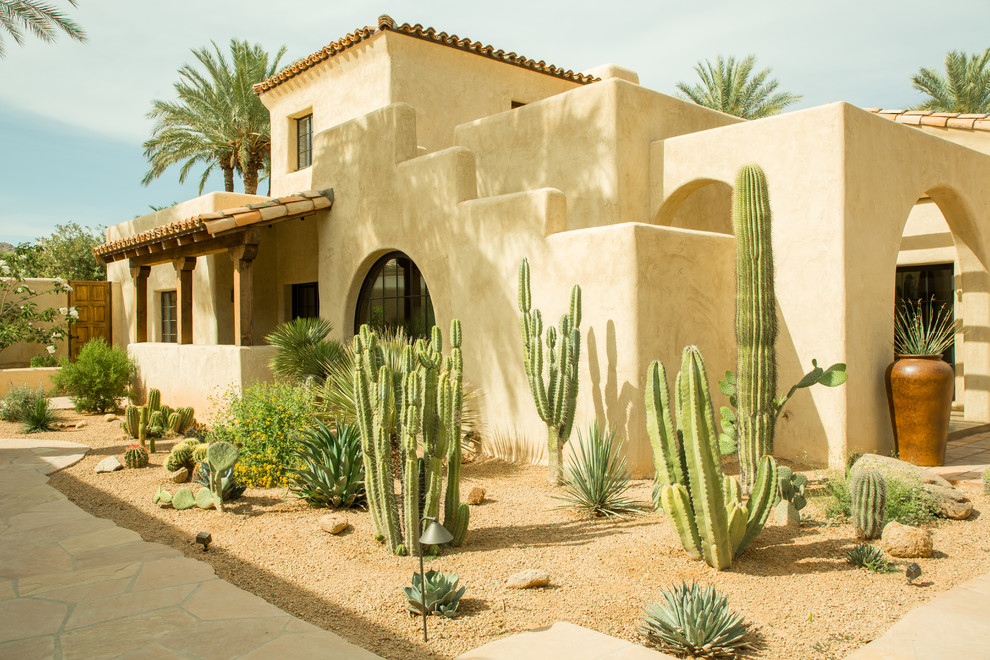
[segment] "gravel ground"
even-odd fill
[[[481,458],[462,467],[462,497],[475,484],[487,489],[487,501],[473,508],[466,544],[427,561],[428,567],[457,573],[467,588],[457,620],[430,619],[429,646],[422,644],[420,620],[408,617],[400,587],[410,584],[416,559],[389,556],[373,539],[370,515],[362,511],[344,512],[352,529],[333,537],[318,528],[317,521],[327,510],[311,509],[282,490],[250,490],[224,512],[194,510],[180,511],[151,504],[156,486],[167,483],[162,466],[172,442],[160,441],[150,468],[95,475],[93,466],[105,456],[119,454],[129,442],[121,438],[118,423],[68,412],[66,421],[87,420],[86,428],[44,434],[40,437],[85,443],[94,448],[81,463],[53,475],[50,483],[83,509],[140,533],[145,540],[171,545],[191,557],[211,563],[220,576],[295,615],[387,658],[449,658],[498,638],[564,620],[636,642],[643,642],[638,629],[643,602],[660,599],[660,589],[685,581],[713,585],[758,629],[756,658],[840,658],[878,636],[913,607],[958,584],[990,570],[990,516],[982,515],[990,503],[978,490],[969,491],[976,507],[969,521],[946,521],[933,528],[935,558],[918,560],[924,573],[914,586],[906,584],[902,571],[878,576],[847,565],[844,552],[856,542],[850,524],[828,524],[815,498],[803,512],[808,520],[798,529],[769,525],[729,571],[716,572],[700,562],[688,559],[661,513],[646,512],[628,521],[587,520],[555,507],[544,469]],[[507,575],[529,568],[547,569],[551,577],[550,587],[521,591],[504,587]],[[205,529],[215,540],[206,554],[191,539]],[[636,481],[631,492],[640,500],[649,501],[650,482]],[[20,437],[16,425],[0,422],[0,437]],[[811,471],[812,489],[821,483]]]

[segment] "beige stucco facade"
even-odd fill
[[[645,367],[655,358],[675,369],[683,345],[699,345],[713,378],[734,367],[735,248],[730,216],[731,184],[740,165],[759,163],[770,181],[781,334],[778,343],[781,390],[798,380],[816,358],[824,365],[845,361],[851,377],[842,389],[815,388],[795,396],[778,427],[778,455],[839,466],[848,452],[892,448],[881,374],[892,357],[894,270],[897,263],[931,263],[950,258],[959,264],[960,308],[968,332],[961,348],[960,389],[967,418],[990,420],[990,355],[985,342],[990,314],[986,269],[990,238],[990,156],[840,103],[748,123],[641,87],[632,72],[615,66],[595,69],[600,81],[584,84],[385,29],[261,94],[273,117],[273,197],[305,190],[334,190],[333,209],[264,229],[255,268],[256,329],[264,331],[291,317],[286,296],[292,283],[318,282],[320,310],[344,340],[353,333],[359,292],[372,264],[390,251],[402,251],[420,268],[428,285],[438,325],[446,330],[452,317],[462,321],[466,379],[483,392],[482,413],[490,448],[504,455],[540,459],[546,437],[524,375],[516,289],[518,264],[526,256],[532,267],[533,304],[551,321],[564,313],[572,284],[582,285],[584,305],[578,429],[599,418],[618,428],[634,473],[652,472],[643,401]],[[232,312],[229,257],[217,254],[195,267],[194,346],[134,346],[146,386],[159,386],[170,402],[205,405],[183,376],[212,384],[263,376],[257,358],[265,349],[227,347]],[[114,237],[210,210],[241,205],[245,196],[215,194],[110,229]],[[294,118],[313,111],[313,166],[295,172]],[[122,282],[119,329],[131,325],[126,261],[111,267],[109,279]],[[175,282],[169,266],[155,266],[154,288]]]

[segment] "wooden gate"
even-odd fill
[[[77,281],[69,281],[72,290],[69,294],[69,305],[76,308],[78,315],[77,321],[69,326],[69,336],[68,351],[70,360],[75,360],[83,346],[92,338],[103,337],[108,344],[112,344],[111,311],[111,291],[109,282],[97,281]]]

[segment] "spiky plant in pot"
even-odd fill
[[[727,598],[719,594],[714,588],[684,583],[672,589],[662,591],[663,600],[645,606],[642,630],[648,642],[663,651],[696,657],[734,656],[739,651],[753,648],[747,638],[751,632],[751,627],[742,616],[728,607]]]
[[[589,428],[585,438],[579,433],[578,444],[565,468],[563,480],[563,492],[553,497],[568,503],[557,508],[574,509],[592,517],[614,517],[624,518],[640,509],[639,503],[625,495],[629,487],[630,472],[624,456],[620,453],[611,428],[602,429],[596,420]]]
[[[345,508],[364,503],[364,470],[360,432],[356,426],[336,422],[333,429],[318,421],[312,428],[300,434],[295,452],[301,467],[287,471],[293,475],[294,484],[291,488],[295,494],[312,505],[335,508]]]

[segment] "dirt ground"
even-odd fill
[[[225,512],[163,508],[151,502],[158,484],[167,485],[163,465],[172,441],[160,441],[149,468],[95,475],[93,466],[107,455],[120,455],[128,442],[120,437],[119,423],[69,412],[67,420],[87,419],[87,428],[42,434],[46,438],[85,443],[94,448],[81,463],[51,476],[51,484],[85,510],[140,533],[145,540],[173,546],[193,558],[211,563],[220,576],[293,614],[387,658],[449,658],[504,636],[564,620],[642,644],[639,628],[643,604],[660,598],[660,589],[686,581],[713,585],[758,629],[756,658],[840,658],[880,635],[911,608],[960,583],[990,570],[990,502],[976,490],[969,491],[976,507],[967,521],[946,521],[933,528],[935,557],[917,560],[924,572],[913,586],[905,582],[902,559],[897,572],[879,576],[847,565],[844,552],[856,543],[850,524],[828,524],[815,498],[802,513],[808,520],[798,529],[769,525],[729,571],[716,572],[701,562],[689,560],[661,512],[646,511],[629,521],[587,520],[560,509],[546,482],[546,467],[517,465],[481,458],[462,467],[462,497],[475,484],[487,489],[487,501],[473,508],[466,544],[427,561],[427,567],[457,573],[467,589],[456,620],[430,618],[430,644],[422,644],[421,621],[407,615],[401,587],[408,585],[417,566],[415,558],[390,556],[374,539],[370,515],[362,510],[344,512],[352,528],[337,537],[321,531],[316,522],[327,510],[310,508],[283,490],[248,490],[243,498],[228,505]],[[503,584],[510,574],[529,568],[544,568],[552,578],[549,588],[510,590]],[[206,554],[192,540],[198,531],[209,531],[215,540]],[[646,504],[650,495],[650,482],[636,481],[631,492]],[[16,425],[0,422],[0,438],[20,437]],[[819,475],[808,471],[813,490],[821,490]]]

